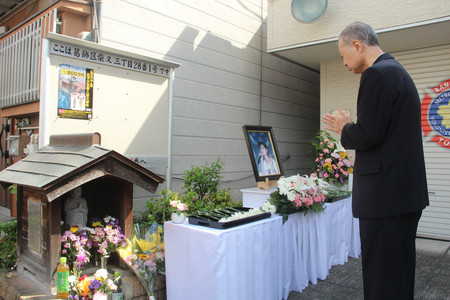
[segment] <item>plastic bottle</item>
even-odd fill
[[[117,287],[117,290],[113,293],[112,294],[112,300],[123,300],[123,299],[122,280],[120,276],[120,273],[116,271],[115,273],[114,271],[114,282]]]
[[[68,279],[69,275],[69,267],[66,262],[67,261],[66,257],[61,257],[60,260],[60,264],[58,264],[57,269],[57,298],[60,299],[68,298],[69,294],[69,283]]]

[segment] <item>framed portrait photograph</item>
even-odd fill
[[[276,180],[283,175],[283,170],[275,139],[272,131],[272,127],[244,125],[243,128],[245,138],[256,181],[263,181],[267,178],[270,180]]]

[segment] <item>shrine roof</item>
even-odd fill
[[[49,145],[22,159],[0,172],[0,182],[4,187],[13,184],[45,190],[44,191],[47,195],[52,194],[54,195],[49,197],[50,201],[65,192],[88,181],[104,176],[115,176],[131,182],[153,192],[156,188],[158,184],[164,182],[163,178],[115,151],[106,149],[98,145],[87,146],[69,145]]]

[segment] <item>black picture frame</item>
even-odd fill
[[[279,154],[272,127],[266,126],[260,126],[244,125],[243,129],[246,142],[251,162],[255,178],[257,182],[266,180],[267,177],[270,180],[278,180],[284,173]],[[261,147],[265,148],[267,155],[263,160],[260,155],[265,155],[264,151]],[[262,166],[264,170],[260,170]]]

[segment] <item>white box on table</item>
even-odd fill
[[[271,193],[275,192],[278,189],[275,187],[270,187],[268,191],[266,190],[255,187],[253,188],[242,189],[241,191],[243,194],[243,207],[256,208],[261,206],[265,201],[269,199]]]

